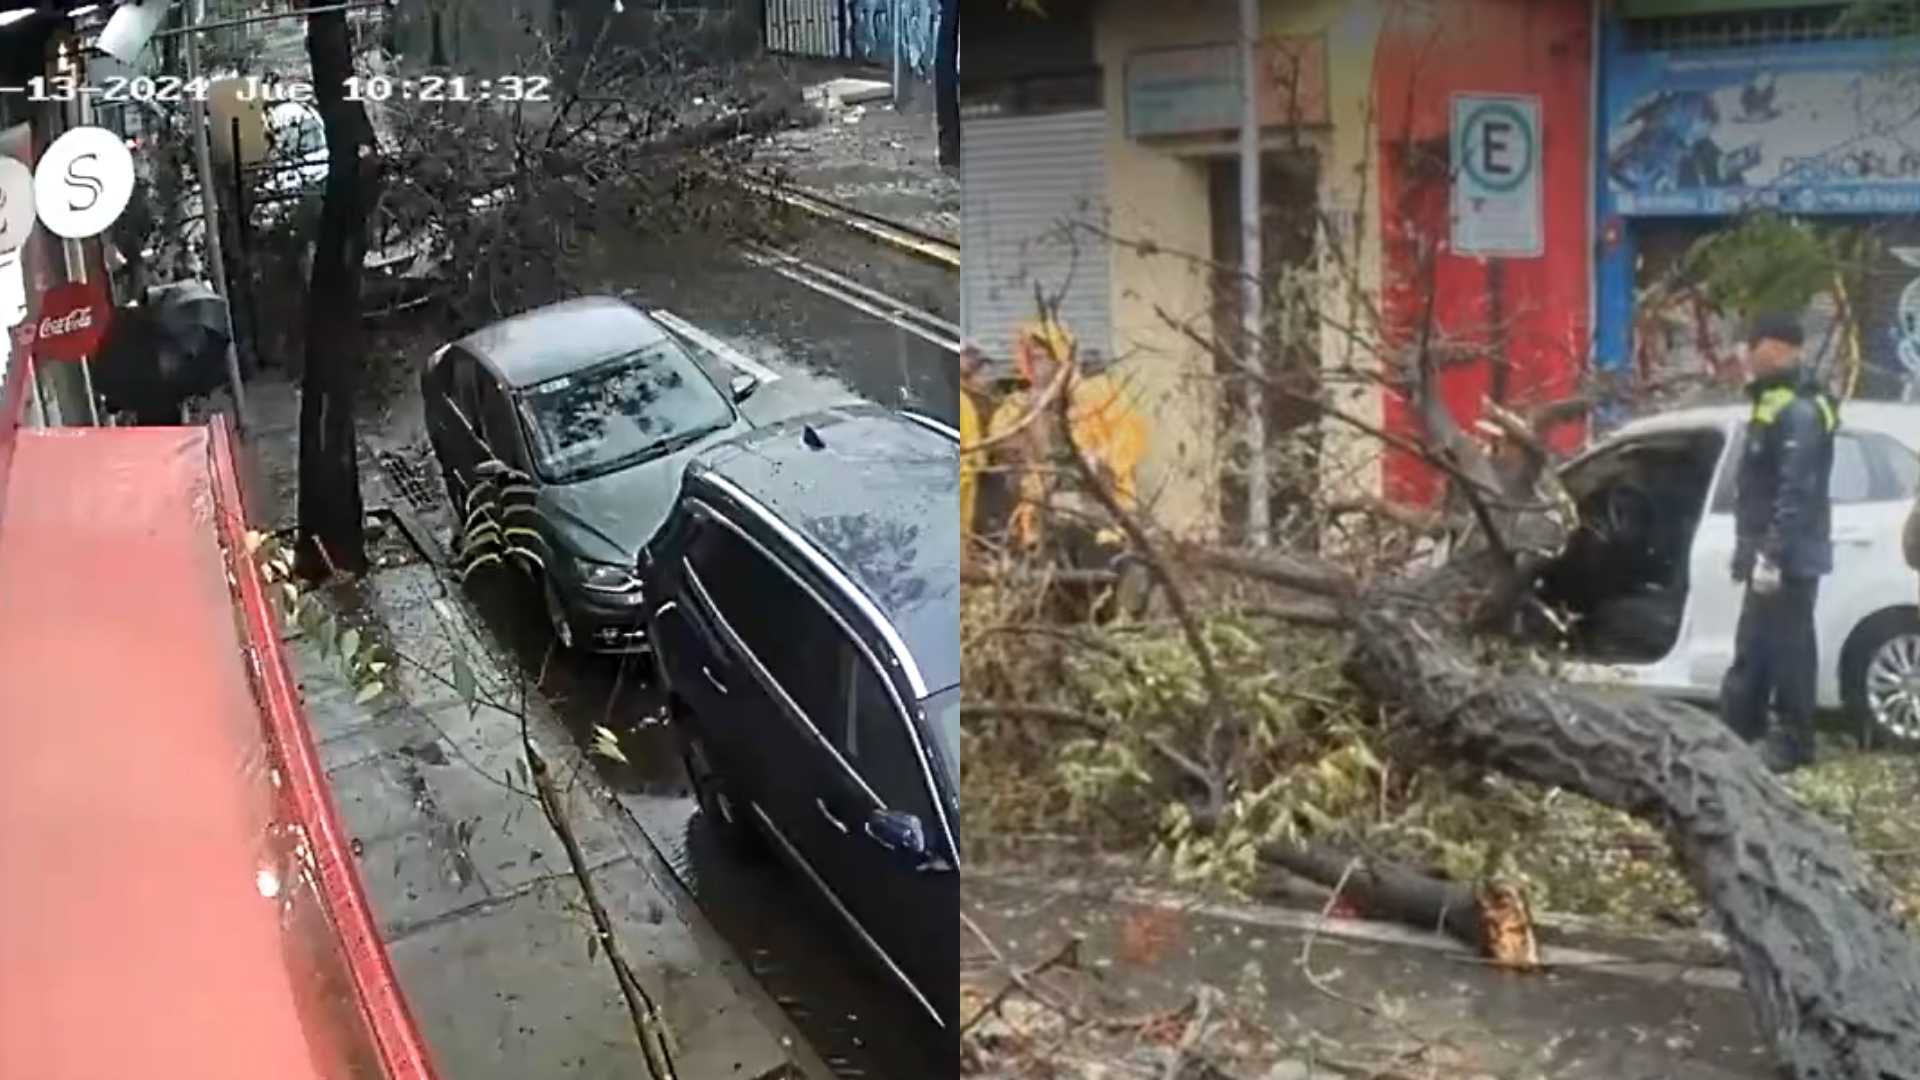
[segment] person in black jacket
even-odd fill
[[[1736,632],[1734,659],[1722,685],[1722,718],[1742,737],[1759,744],[1769,735],[1769,707],[1778,713],[1779,743],[1768,747],[1768,763],[1779,772],[1810,765],[1814,756],[1815,691],[1818,668],[1815,611],[1820,578],[1833,570],[1829,485],[1838,415],[1837,406],[1801,366],[1803,331],[1792,316],[1768,315],[1754,320],[1745,354],[1752,411],[1736,480],[1734,580],[1747,585]]]

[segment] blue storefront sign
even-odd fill
[[[1900,45],[1868,41],[1833,41],[1764,47],[1664,52],[1610,51],[1603,79],[1606,141],[1602,177],[1611,211],[1625,217],[1722,216],[1760,208],[1799,214],[1902,214],[1920,210],[1920,76]]]

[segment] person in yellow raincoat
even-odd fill
[[[1059,436],[1059,401],[1040,407],[1042,397],[1067,366],[1065,394],[1067,427],[1072,440],[1122,507],[1138,507],[1139,469],[1147,447],[1147,427],[1118,380],[1109,374],[1088,374],[1077,368],[1076,343],[1067,328],[1055,321],[1038,321],[1021,325],[1014,344],[1014,361],[1023,386],[994,410],[988,425],[988,441],[1005,441],[1017,461],[1017,502],[1010,525],[1011,538],[1017,546],[1030,548],[1040,542],[1043,528],[1090,537],[1098,548],[1111,550],[1124,538],[1099,501],[1087,495],[1073,465],[1060,457],[1067,445]]]
[[[985,359],[973,343],[965,343],[960,353],[959,429],[962,452],[960,464],[960,508],[962,536],[970,541],[976,529],[976,505],[983,454],[971,451],[982,442],[984,433],[979,406],[976,402],[976,384]]]

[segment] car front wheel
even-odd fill
[[[1880,745],[1920,746],[1920,612],[1908,607],[1879,612],[1862,623],[1851,635],[1842,652],[1840,675],[1842,696],[1846,712],[1868,741]]]

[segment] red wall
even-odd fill
[[[1378,47],[1372,81],[1378,136],[1376,177],[1382,230],[1383,312],[1389,348],[1403,349],[1417,342],[1425,325],[1463,361],[1448,367],[1442,377],[1443,394],[1457,420],[1471,424],[1492,387],[1494,326],[1504,327],[1508,406],[1555,400],[1575,391],[1588,354],[1590,240],[1588,230],[1591,129],[1591,31],[1588,0],[1404,0],[1389,17]],[[1506,261],[1497,302],[1486,264],[1446,253],[1449,213],[1446,160],[1452,95],[1460,93],[1528,94],[1540,98],[1543,130],[1545,255],[1541,258]],[[1427,502],[1439,492],[1437,475],[1410,455],[1389,452],[1385,495],[1397,501]],[[1418,438],[1421,430],[1400,394],[1386,390],[1386,421],[1390,431]],[[1423,274],[1423,246],[1441,244],[1433,269]],[[1571,428],[1554,434],[1557,444],[1576,443],[1581,433]],[[1423,172],[1406,167],[1408,157],[1436,163]],[[1409,142],[1427,152],[1407,154]]]

